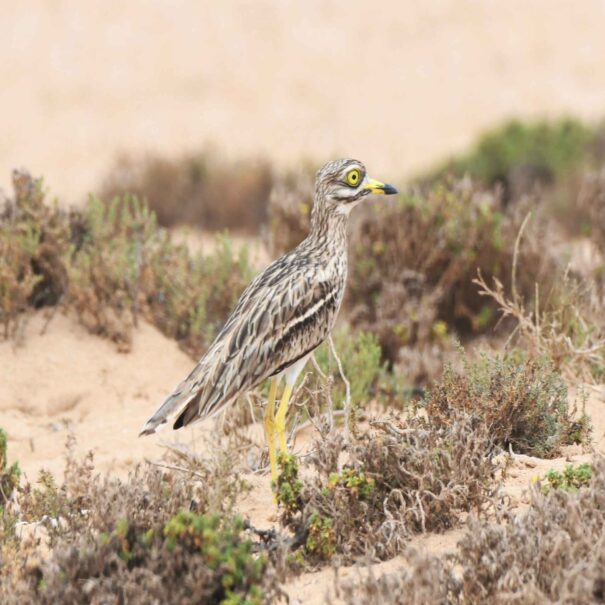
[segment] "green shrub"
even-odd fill
[[[459,176],[469,174],[487,184],[503,183],[509,191],[527,189],[535,182],[550,182],[554,179],[564,175],[584,160],[591,151],[591,146],[595,138],[595,131],[577,120],[565,118],[555,121],[546,121],[524,122],[517,120],[510,121],[495,129],[484,134],[473,149],[468,153],[452,159],[433,173],[430,178],[437,179],[449,172]]]
[[[0,216],[0,322],[3,326],[5,339],[15,334],[21,314],[29,307],[37,307],[56,304],[61,300],[67,288],[66,259],[70,244],[70,229],[71,217],[57,208],[45,204],[42,179],[33,180],[26,172],[13,171],[14,199],[6,201]]]
[[[246,249],[236,258],[227,239],[221,239],[217,250],[209,256],[191,256],[186,247],[172,244],[168,234],[157,227],[154,214],[135,198],[127,198],[106,204],[93,197],[87,206],[85,215],[86,233],[82,245],[70,263],[70,304],[74,306],[83,322],[90,330],[110,337],[126,349],[130,347],[132,329],[139,315],[148,318],[170,337],[174,338],[194,357],[204,351],[229,312],[250,276]]]
[[[545,358],[529,359],[519,352],[501,356],[490,356],[484,354],[473,362],[463,355],[463,370],[457,371],[451,365],[447,366],[442,377],[431,390],[427,398],[426,412],[437,424],[447,426],[451,418],[462,411],[472,414],[484,424],[495,443],[506,449],[512,447],[515,452],[544,457],[555,457],[560,451],[560,447],[578,440],[586,440],[588,421],[584,416],[576,423],[569,406],[567,386],[560,374],[555,371],[551,362]]]
[[[140,316],[151,321],[193,356],[198,356],[205,350],[251,277],[246,248],[235,253],[226,237],[221,237],[215,251],[208,255],[191,255],[185,246],[174,245],[166,231],[158,228],[154,213],[143,203],[132,197],[114,199],[110,204],[93,197],[83,210],[66,213],[46,206],[40,181],[34,181],[26,173],[15,175],[15,199],[8,202],[0,221],[0,319],[4,325],[4,337],[14,334],[19,319],[28,308],[60,304],[75,311],[80,320],[91,332],[105,336],[116,342],[122,351],[130,348],[133,328]]]

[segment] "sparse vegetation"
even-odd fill
[[[385,356],[391,363],[407,358],[406,349],[418,350],[425,358],[451,349],[452,334],[466,337],[486,332],[494,327],[497,317],[497,305],[481,296],[472,281],[478,270],[510,285],[514,246],[523,215],[518,211],[502,215],[496,193],[479,191],[469,180],[437,185],[427,194],[415,194],[375,208],[361,222],[354,238],[347,304],[350,320],[355,327],[377,334]],[[525,299],[533,298],[535,282],[548,282],[555,261],[536,245],[541,236],[534,230],[519,260],[525,269],[516,286]],[[426,360],[409,380],[414,384],[421,383],[432,377],[430,364]]]
[[[42,473],[38,486],[23,485],[11,514],[12,529],[9,537],[4,531],[0,543],[0,598],[3,603],[69,603],[92,602],[114,603],[199,602],[226,605],[259,605],[270,601],[278,592],[266,553],[261,552],[239,517],[233,513],[234,497],[240,484],[229,468],[213,465],[191,468],[191,473],[175,473],[148,466],[135,468],[126,481],[96,475],[91,456],[79,461],[69,454],[64,484],[58,486],[49,473]],[[21,524],[39,528],[35,534],[18,534],[14,528],[14,520],[17,515]],[[48,555],[40,558],[39,549],[47,544],[52,547]]]
[[[174,245],[165,231],[158,228],[154,215],[145,204],[132,197],[117,199],[107,204],[96,198],[92,198],[84,210],[67,213],[46,206],[41,181],[32,181],[27,174],[17,173],[14,178],[15,198],[8,202],[0,221],[0,244],[3,248],[0,285],[2,323],[6,336],[14,333],[20,317],[30,307],[60,304],[75,311],[83,324],[92,332],[113,339],[124,352],[130,348],[133,328],[138,318],[143,317],[153,322],[166,334],[175,339],[192,355],[199,356],[206,348],[251,276],[246,250],[234,253],[227,238],[222,238],[214,254],[192,256],[185,246]]]
[[[67,288],[67,256],[72,243],[71,238],[77,235],[77,220],[56,207],[45,204],[42,179],[32,180],[26,172],[13,171],[14,196],[13,200],[6,200],[0,215],[0,316],[5,338],[15,335],[23,312],[28,308],[56,304],[62,300]]]
[[[603,566],[605,465],[602,459],[549,472],[531,488],[528,511],[506,512],[508,501],[499,497],[499,486],[520,456],[498,456],[502,451],[544,458],[560,456],[562,446],[588,442],[589,419],[569,401],[567,383],[602,382],[605,371],[605,328],[600,315],[603,299],[604,177],[596,161],[604,157],[601,132],[569,119],[554,123],[510,123],[484,137],[472,152],[456,159],[407,194],[360,209],[353,218],[348,293],[334,341],[348,381],[354,422],[339,430],[346,387],[327,343],[315,353],[319,371],[302,377],[291,415],[315,425],[322,439],[306,456],[279,455],[281,472],[275,489],[282,530],[256,529],[233,511],[242,484],[233,464],[259,469],[263,459],[243,461],[254,438],[246,433],[255,415],[251,401],[240,401],[228,414],[225,433],[237,452],[219,466],[202,463],[180,472],[152,466],[136,467],[125,480],[96,475],[91,458],[79,461],[70,453],[64,481],[42,471],[36,484],[20,482],[19,465],[7,463],[6,436],[0,430],[0,601],[12,602],[200,602],[247,605],[275,601],[286,560],[290,570],[404,556],[406,570],[340,589],[347,603],[589,603],[605,601]],[[279,176],[264,162],[224,163],[205,153],[170,161],[157,158],[119,160],[102,194],[77,211],[67,212],[47,202],[42,182],[18,171],[13,178],[15,192],[0,214],[0,321],[5,339],[21,335],[21,321],[31,309],[49,306],[73,312],[90,332],[112,339],[123,352],[129,350],[137,320],[150,321],[195,357],[203,353],[252,275],[244,248],[238,254],[222,236],[212,254],[193,255],[159,226],[195,223],[205,228],[257,229],[262,223],[272,256],[294,247],[307,233],[313,194],[312,168]],[[418,533],[443,531],[469,523],[457,552],[445,557],[408,552],[409,540]],[[590,263],[573,257],[572,237],[590,245]],[[405,387],[428,386],[423,399],[411,405]],[[372,418],[376,403],[391,406],[388,418]],[[502,354],[478,353],[477,336]],[[468,352],[459,356],[459,338]]]
[[[497,466],[490,456],[490,439],[485,426],[479,425],[468,415],[460,414],[448,426],[440,427],[418,417],[391,419],[375,423],[374,428],[351,443],[345,450],[341,436],[334,436],[319,444],[312,461],[316,473],[309,479],[297,477],[296,467],[287,466],[288,476],[280,485],[280,500],[284,505],[282,521],[296,536],[295,543],[303,546],[306,558],[311,562],[326,560],[337,554],[340,561],[349,562],[360,556],[383,559],[391,557],[402,550],[408,538],[417,532],[441,531],[456,525],[462,513],[472,510],[481,513],[494,493]],[[288,485],[287,500],[283,497],[284,485]]]
[[[589,381],[599,380],[605,374],[605,327],[600,317],[600,301],[593,284],[588,286],[583,282],[573,278],[566,272],[561,275],[551,288],[547,296],[540,297],[538,284],[536,284],[536,300],[533,307],[528,307],[522,298],[514,291],[508,296],[502,283],[495,278],[490,286],[480,273],[475,282],[479,287],[481,295],[490,298],[498,304],[500,316],[513,320],[515,324],[511,333],[517,346],[529,352],[533,356],[546,356],[553,362],[557,370],[569,376]]]
[[[603,562],[603,546],[605,538],[605,515],[602,504],[605,493],[605,463],[601,457],[594,460],[594,477],[588,486],[576,492],[554,489],[543,495],[536,486],[531,493],[531,504],[527,512],[505,512],[500,522],[471,520],[455,554],[444,557],[429,556],[408,552],[408,567],[403,573],[368,579],[361,586],[349,584],[343,586],[344,601],[352,605],[364,605],[379,602],[389,605],[432,603],[470,604],[495,603],[522,603],[532,605],[561,603],[590,604],[602,602],[604,598],[605,576]]]
[[[4,508],[19,482],[20,474],[20,469],[18,463],[16,462],[9,466],[7,452],[7,437],[5,431],[0,428],[0,515],[4,514]]]
[[[549,458],[557,455],[562,445],[586,440],[588,421],[584,416],[575,421],[568,400],[568,389],[561,375],[557,373],[548,358],[528,358],[520,352],[514,352],[501,357],[484,355],[472,362],[463,354],[463,370],[457,371],[451,366],[447,366],[442,377],[431,390],[426,403],[426,411],[429,417],[440,426],[448,426],[461,411],[471,414],[484,424],[494,443],[505,449],[513,448],[514,452]]]

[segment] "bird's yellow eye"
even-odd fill
[[[359,185],[361,177],[360,171],[357,169],[352,169],[347,173],[346,177],[346,181],[348,185],[352,187],[356,187]]]

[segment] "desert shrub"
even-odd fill
[[[252,275],[247,249],[243,246],[236,252],[227,236],[221,236],[214,251],[207,255],[199,254],[192,256],[185,246],[173,246],[166,238],[165,253],[153,255],[150,261],[152,279],[146,292],[150,318],[164,333],[178,341],[184,349],[194,357],[198,357],[203,353],[223,324]]]
[[[176,474],[151,466],[137,467],[125,481],[95,474],[91,456],[80,462],[69,455],[64,483],[59,487],[48,473],[42,476],[38,486],[25,485],[20,491],[17,504],[21,522],[44,526],[50,551],[45,557],[38,556],[39,544],[23,539],[9,561],[1,552],[0,597],[3,603],[37,602],[42,603],[113,603],[130,602],[145,603],[172,602],[176,603],[257,604],[266,602],[274,595],[275,585],[270,573],[267,555],[258,551],[243,523],[233,512],[234,499],[240,484],[232,469],[216,464],[192,467],[189,472]]]
[[[605,465],[602,459],[595,461],[595,475],[590,485],[576,493],[569,493],[562,490],[554,490],[543,496],[537,488],[533,490],[531,506],[525,514],[509,514],[505,526],[494,523],[483,524],[473,521],[460,544],[460,561],[464,569],[464,595],[469,603],[490,602],[545,603],[563,602],[584,603],[602,602],[605,597],[604,549],[605,541],[605,517],[603,506],[605,495]]]
[[[599,456],[593,461],[594,477],[587,487],[573,493],[555,488],[544,495],[537,484],[532,488],[530,508],[522,512],[507,512],[497,521],[482,521],[472,518],[455,554],[445,557],[430,557],[409,552],[403,572],[378,578],[371,576],[356,585],[343,584],[341,596],[347,604],[362,605],[379,602],[389,605],[431,603],[480,605],[484,603],[537,605],[561,603],[589,605],[605,601],[605,461]]]
[[[492,328],[497,318],[495,302],[480,296],[478,286],[472,282],[478,269],[510,285],[516,235],[521,224],[522,212],[512,211],[505,215],[500,212],[498,198],[493,192],[481,192],[468,181],[436,185],[428,194],[416,194],[378,205],[361,220],[352,243],[349,281],[346,302],[352,324],[357,328],[376,333],[386,359],[392,363],[405,358],[407,349],[421,350],[424,355],[450,348],[452,333],[462,337],[482,333]],[[530,223],[531,235],[520,254],[524,271],[515,284],[522,296],[532,299],[535,281],[545,281],[555,262],[537,245],[542,240],[538,220]],[[414,384],[430,377],[422,374],[409,377]]]
[[[532,304],[527,304],[514,289],[509,293],[498,279],[494,279],[490,286],[480,273],[475,281],[482,296],[488,297],[499,306],[499,315],[512,321],[510,341],[534,357],[545,356],[552,360],[556,369],[572,379],[579,379],[589,382],[600,382],[605,372],[605,328],[602,317],[602,295],[594,282],[581,279],[565,271],[555,273],[552,286],[541,289],[536,283],[536,297]]]
[[[194,224],[205,229],[241,229],[255,232],[267,219],[267,205],[273,177],[271,169],[265,162],[254,160],[229,162],[218,159],[209,152],[187,154],[172,160],[155,154],[142,157],[121,156],[117,159],[107,175],[99,193],[102,199],[120,198],[127,194],[134,195],[147,202],[148,206],[155,212],[161,225]]]
[[[250,275],[245,248],[236,258],[227,239],[223,238],[214,254],[191,256],[185,246],[174,245],[166,232],[159,230],[153,213],[135,198],[127,198],[106,204],[95,198],[90,201],[85,214],[86,233],[82,246],[70,263],[70,291],[69,302],[77,311],[82,321],[91,331],[108,336],[126,350],[130,347],[132,329],[138,315],[150,318],[164,333],[177,340],[191,355],[199,355],[207,346],[248,280]]]
[[[14,171],[12,176],[14,192],[14,197],[5,201],[0,217],[0,321],[3,325],[5,338],[14,334],[20,317],[25,308],[56,304],[63,296],[67,286],[66,257],[70,244],[70,217],[55,206],[47,206],[41,179],[34,180],[25,171]]]
[[[28,308],[44,305],[59,305],[74,310],[82,323],[92,332],[112,338],[122,351],[130,348],[133,328],[139,316],[150,320],[169,336],[176,339],[186,351],[197,357],[203,352],[219,328],[251,276],[246,249],[235,252],[226,237],[221,237],[214,253],[191,255],[185,246],[173,244],[168,234],[158,227],[154,213],[143,203],[130,196],[105,203],[95,197],[81,210],[68,213],[49,207],[45,202],[41,182],[33,180],[26,172],[14,175],[15,199],[7,201],[0,223],[0,319],[4,325],[4,337],[13,336],[19,319]]]
[[[593,153],[592,147],[595,140],[595,131],[577,120],[565,118],[555,121],[545,121],[525,122],[514,120],[484,134],[470,152],[451,159],[432,173],[429,179],[437,179],[449,172],[459,176],[468,174],[489,185],[500,183],[504,185],[508,196],[515,197],[519,194],[530,189],[537,182],[548,183],[557,177],[563,176]]]
[[[473,510],[481,513],[493,493],[497,465],[488,455],[490,439],[485,426],[477,426],[470,416],[461,414],[446,427],[438,427],[418,417],[373,423],[375,427],[351,442],[344,452],[342,437],[334,436],[319,444],[311,460],[316,472],[311,478],[299,477],[296,466],[290,459],[281,458],[282,474],[277,485],[277,497],[283,508],[281,521],[295,533],[295,544],[300,545],[307,561],[318,562],[338,554],[341,561],[350,561],[359,556],[386,559],[401,551],[407,539],[417,532],[440,531],[456,525],[462,513]]]
[[[345,603],[349,605],[372,605],[379,603],[386,605],[452,605],[458,602],[456,598],[460,591],[460,584],[452,572],[451,564],[445,557],[431,556],[409,549],[400,556],[402,566],[397,572],[376,576],[370,568],[368,576],[357,581],[342,581],[336,584],[338,603]],[[332,604],[332,597],[327,601]]]
[[[426,411],[429,417],[439,425],[447,426],[461,411],[471,414],[485,426],[495,443],[504,448],[512,447],[515,452],[544,457],[552,457],[558,454],[562,445],[585,439],[588,424],[586,417],[574,422],[568,399],[568,392],[566,383],[547,358],[528,358],[520,352],[513,352],[502,356],[491,356],[484,354],[472,362],[463,356],[463,369],[457,370],[451,365],[447,366],[442,377],[432,388],[426,401]]]

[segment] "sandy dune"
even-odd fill
[[[599,0],[575,3],[558,0],[509,1],[453,0],[383,0],[379,5],[368,0],[353,0],[344,5],[334,0],[234,2],[119,0],[33,0],[27,3],[3,2],[0,24],[0,116],[0,185],[8,185],[10,169],[21,164],[46,177],[54,193],[71,202],[94,188],[117,151],[155,150],[167,155],[212,144],[230,156],[264,155],[281,164],[291,164],[303,157],[322,159],[345,154],[364,159],[378,177],[414,171],[473,140],[477,133],[506,116],[571,113],[592,119],[605,113],[605,4]]]

